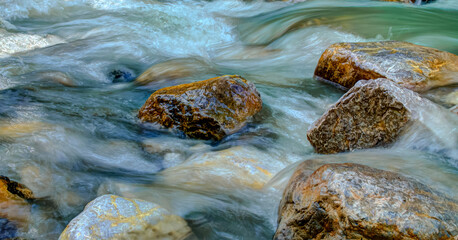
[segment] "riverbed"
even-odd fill
[[[278,205],[289,177],[297,164],[310,158],[323,162],[353,162],[400,173],[426,184],[454,199],[458,197],[458,126],[445,122],[429,126],[428,131],[412,128],[395,143],[389,146],[334,155],[318,155],[305,137],[308,127],[344,94],[343,90],[313,78],[313,72],[323,51],[332,43],[392,40],[405,41],[458,54],[458,5],[456,0],[438,0],[425,5],[404,4],[392,2],[352,0],[315,0],[300,3],[222,0],[218,1],[114,0],[8,0],[0,2],[0,165],[0,174],[27,185],[39,199],[33,203],[29,227],[20,230],[19,236],[29,239],[57,239],[69,221],[81,212],[86,204],[98,196],[109,193],[155,202],[187,220],[198,239],[271,239],[276,229]],[[136,115],[151,93],[163,87],[202,80],[226,74],[238,74],[255,84],[263,102],[263,108],[242,130],[217,142],[190,139],[178,133],[140,122]],[[457,90],[457,85],[429,92],[426,96],[446,109],[453,107],[443,96]],[[165,74],[156,81],[134,82],[136,77],[153,65],[157,65],[157,72]],[[442,132],[454,133],[457,137],[447,142],[437,140]],[[204,165],[198,162],[207,159]]]

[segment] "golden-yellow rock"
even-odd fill
[[[450,53],[431,48],[405,42],[393,41],[383,41],[381,42],[341,43],[333,44],[325,50],[320,59],[314,73],[317,78],[330,81],[338,84],[346,88],[351,88],[358,80],[367,80],[381,78],[387,78],[407,88],[418,92],[427,90],[436,87],[458,83],[458,56]]]
[[[379,239],[423,239],[427,240],[446,239],[453,240],[458,234],[458,205],[456,201],[412,179],[404,177],[396,173],[371,168],[363,165],[347,163],[323,165],[311,174],[308,165],[310,161],[304,161],[296,170],[286,188],[279,209],[278,227],[274,239],[278,240],[289,239],[320,239],[324,240],[345,239],[358,239],[362,240]]]
[[[27,201],[35,198],[32,191],[25,186],[15,181],[11,181],[8,177],[0,176],[0,217],[8,220],[22,227],[26,226],[29,220],[31,207]]]
[[[152,94],[140,110],[138,116],[141,120],[160,124],[164,127],[178,129],[190,137],[194,138],[220,140],[225,136],[233,133],[241,129],[252,116],[261,110],[262,106],[262,100],[254,85],[241,77],[237,75],[226,75],[206,80],[164,88],[157,91]]]

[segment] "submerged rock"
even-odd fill
[[[15,181],[11,181],[8,177],[0,176],[0,219],[7,219],[9,222],[2,222],[3,227],[9,227],[13,223],[19,226],[26,226],[29,220],[31,210],[30,205],[27,201],[35,198],[32,191],[25,186]]]
[[[272,159],[272,156],[253,147],[247,147],[237,146],[225,150],[210,152],[199,154],[195,154],[179,165],[172,167],[161,172],[161,175],[166,183],[175,184],[178,186],[186,186],[186,189],[194,188],[197,189],[204,189],[207,191],[214,190],[241,189],[245,188],[252,189],[261,189],[275,174],[286,166],[286,164],[277,159]]]
[[[261,110],[262,106],[262,100],[254,85],[241,77],[236,75],[227,75],[206,80],[164,88],[157,91],[152,94],[140,110],[138,116],[143,121],[157,123],[167,128],[175,128],[180,130],[190,137],[194,138],[220,140],[225,136],[233,133],[241,129],[252,116]]]
[[[28,136],[32,134],[32,133],[49,130],[54,128],[56,126],[42,122],[36,121],[33,121],[29,122],[16,123],[4,122],[0,122],[0,138],[18,138]]]
[[[435,1],[433,0],[382,0],[380,1],[392,2],[396,2],[412,4],[424,4],[429,3]]]
[[[40,72],[38,75],[38,76],[41,80],[50,81],[61,84],[68,87],[72,87],[76,86],[76,85],[73,79],[67,74],[62,72],[54,71],[50,71],[48,72]]]
[[[183,239],[191,234],[191,230],[184,219],[170,213],[165,209],[153,203],[135,199],[130,199],[112,195],[103,195],[90,202],[85,208],[85,210],[71,221],[61,235],[59,240],[74,239],[153,239],[176,240]]]
[[[307,132],[307,138],[318,153],[334,153],[378,146],[394,142],[405,128],[415,121],[420,121],[428,130],[431,124],[440,124],[445,119],[449,119],[448,113],[446,113],[437,105],[413,92],[385,79],[375,79],[377,80],[360,81],[323,114],[323,116],[313,123]],[[456,136],[446,134],[448,133],[437,133],[442,137],[449,138],[444,140],[453,143],[457,141]],[[431,130],[432,131],[438,131],[441,129]]]
[[[108,76],[112,81],[114,83],[130,82],[134,80],[135,79],[135,75],[131,70],[127,69],[115,69],[117,70],[112,70],[108,75]]]
[[[0,239],[12,239],[16,237],[17,233],[17,227],[12,223],[6,219],[0,218]]]
[[[323,165],[310,175],[306,165],[307,161],[299,166],[293,175],[284,193],[279,209],[279,216],[278,227],[274,239],[370,239],[452,239],[458,235],[458,205],[456,201],[447,198],[418,182],[395,173],[371,168],[363,165],[347,163]]]
[[[171,80],[180,78],[189,77],[199,73],[203,73],[212,72],[212,68],[204,61],[192,58],[183,58],[181,59],[175,59],[156,64],[152,66],[135,79],[135,83],[141,85],[145,85],[153,82],[167,80]]]
[[[327,80],[341,85],[346,88],[351,88],[357,81],[381,78],[386,78],[398,83],[402,86],[415,91],[424,91],[434,87],[449,85],[454,83],[458,83],[458,56],[450,53],[431,48],[405,42],[391,41],[382,41],[384,42],[350,43],[339,43],[331,45],[322,55],[315,70],[315,76],[321,79]]]

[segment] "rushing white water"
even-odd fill
[[[414,178],[455,198],[458,191],[457,123],[436,116],[456,117],[447,109],[454,105],[456,86],[450,87],[450,98],[443,98],[440,90],[424,95],[441,104],[437,114],[424,112],[426,124],[413,127],[403,135],[397,143],[387,147],[329,156],[316,155],[306,137],[307,128],[341,97],[344,91],[313,79],[313,72],[321,54],[332,43],[383,40],[402,40],[433,47],[458,54],[458,32],[455,25],[458,20],[458,8],[455,0],[441,0],[421,6],[373,1],[308,1],[303,3],[225,0],[216,1],[116,0],[8,0],[0,2],[0,164],[0,174],[28,185],[41,200],[34,204],[29,228],[19,230],[19,236],[34,239],[56,239],[69,221],[79,213],[89,201],[106,192],[153,201],[186,219],[199,239],[270,239],[275,231],[277,208],[285,185],[296,164],[306,159],[316,159],[320,162],[354,162],[397,172]],[[217,143],[190,139],[140,123],[136,117],[137,111],[153,91],[163,87],[205,79],[224,74],[238,74],[255,83],[263,101],[263,110],[241,131]],[[133,84],[129,82],[153,65],[159,81]]]

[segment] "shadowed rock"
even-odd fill
[[[305,161],[299,166],[291,178],[280,204],[278,226],[274,239],[321,239],[325,240],[336,239],[422,239],[426,240],[447,239],[454,239],[458,233],[458,203],[435,192],[425,185],[395,173],[371,168],[363,165],[347,163],[341,164],[327,164],[322,166],[310,175]]]
[[[244,126],[247,120],[251,118],[254,114],[260,111],[262,107],[262,100],[254,85],[241,77],[236,75],[226,75],[207,80],[160,89],[152,94],[140,110],[138,116],[143,121],[157,123],[167,128],[175,128],[181,130],[187,135],[194,138],[220,140],[225,136],[234,133]]]
[[[167,210],[161,207],[156,204],[140,200],[124,198],[113,195],[104,195],[95,199],[86,206],[84,211],[70,222],[59,238],[60,240],[95,239],[151,239],[180,240],[185,238],[192,233],[185,220],[178,216],[170,214]]]
[[[387,78],[409,89],[416,91],[424,91],[436,87],[453,84],[458,82],[458,56],[451,53],[441,51],[431,48],[417,45],[405,42],[391,41],[386,41],[382,42],[354,43],[339,43],[331,45],[322,55],[315,70],[315,74],[318,78],[331,81],[340,85],[346,88],[351,88],[357,81],[381,78]]]
[[[428,131],[432,131],[440,138],[445,137],[444,142],[457,143],[456,134],[439,132],[435,133],[437,126],[431,126],[439,123],[444,119],[449,119],[452,124],[456,119],[450,118],[450,115],[444,111],[437,105],[413,92],[385,79],[377,79],[368,81],[360,81],[323,114],[323,116],[313,123],[309,128],[307,134],[307,138],[318,153],[335,153],[384,145],[395,141],[404,129],[412,123],[417,121],[424,125]]]

